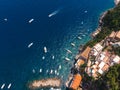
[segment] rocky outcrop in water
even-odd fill
[[[49,87],[55,87],[56,88],[61,86],[61,80],[57,78],[47,78],[49,79],[36,80],[35,80],[28,84],[30,85],[28,87],[33,90],[34,89],[42,88]]]

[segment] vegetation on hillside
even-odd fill
[[[120,30],[120,4],[118,4],[114,9],[108,10],[108,11],[104,18],[102,19],[103,23],[101,27],[101,32],[94,38],[88,42],[87,42],[85,46],[89,46],[88,45],[91,47],[95,46],[94,45],[102,40],[112,32],[113,30],[116,31]]]
[[[88,76],[86,76],[85,80],[83,77],[83,82],[85,82],[89,83],[89,86],[87,90],[120,90],[120,64],[119,64],[111,67],[110,67],[109,71],[106,73],[101,77],[97,80],[95,80],[91,78]],[[86,43],[85,47],[88,46],[92,47],[97,43],[101,41],[113,31],[113,30],[116,31],[120,30],[120,4],[119,4],[113,9],[109,10],[105,16],[102,21],[103,21],[103,25],[100,27],[102,28],[100,33],[94,38],[88,42]],[[116,47],[118,48],[113,48],[114,53],[120,56],[120,47]]]
[[[114,65],[112,68],[111,66],[109,70],[106,74],[105,72],[105,75],[100,78],[99,79],[94,82],[96,83],[94,83],[97,88],[97,90],[102,90],[100,89],[105,90],[120,90],[120,64],[118,64]]]

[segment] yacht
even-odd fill
[[[56,74],[59,75],[59,72]]]
[[[28,47],[29,49],[33,44],[33,42],[29,44]]]
[[[55,59],[55,56],[53,54],[52,59]]]
[[[57,10],[48,15],[49,18],[57,14],[60,10]]]
[[[50,73],[51,75],[53,72],[53,70],[51,70]]]
[[[50,70],[46,70],[46,73],[50,72],[48,71]]]
[[[57,70],[55,70],[55,74],[57,74]]]
[[[1,87],[1,89],[4,89],[5,85],[5,82]]]
[[[61,69],[61,65],[60,64],[58,69],[60,70]]]
[[[35,20],[33,19],[31,19],[30,18],[29,23],[31,23]]]
[[[5,17],[4,21],[8,21],[7,17],[6,19]]]
[[[85,10],[84,13],[87,13],[89,11]]]
[[[73,52],[68,49],[65,50],[69,53],[71,53]]]
[[[33,69],[32,72],[35,73],[35,69]]]
[[[45,56],[43,56],[42,58],[44,61],[45,57]]]
[[[65,60],[70,61],[70,59],[66,57]]]
[[[42,70],[42,69],[40,69],[39,71],[41,74]]]
[[[10,89],[11,87],[11,83],[10,83],[7,88]]]
[[[83,20],[81,23],[82,24],[84,24]]]
[[[75,44],[73,43],[70,44],[73,46],[75,46]]]
[[[44,50],[44,52],[47,53],[47,49],[45,45]]]
[[[83,39],[80,37],[78,37],[78,39]]]

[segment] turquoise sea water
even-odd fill
[[[57,0],[0,0],[0,87],[4,82],[6,85],[4,89],[5,90],[7,90],[7,84],[12,83],[11,89],[9,90],[27,90],[26,85],[27,87],[27,84],[30,80],[47,78],[50,77],[58,77],[62,79],[64,84],[66,80],[70,71],[70,69],[74,61],[73,59],[77,52],[80,45],[86,43],[90,38],[90,33],[94,31],[98,24],[98,19],[101,13],[108,9],[113,7],[114,5],[113,0]],[[49,51],[45,54],[43,49],[45,45]],[[35,20],[31,23],[28,23],[28,21],[33,18]],[[72,50],[72,54],[68,53],[66,49]],[[28,45],[33,42],[33,45],[29,48],[28,49]],[[71,46],[71,43],[75,43],[75,47]],[[65,59],[66,57],[70,59],[70,61],[66,61]],[[55,70],[57,70],[58,75],[55,74]],[[65,90],[64,86],[63,84],[62,89],[63,90]],[[50,73],[53,69],[53,73],[51,75]],[[50,14],[53,14],[53,16],[49,17]],[[7,21],[3,20],[7,17]],[[43,60],[42,58],[44,55],[45,59]],[[40,74],[40,70],[41,68],[42,72]],[[61,69],[58,68],[61,66]],[[78,37],[80,38],[82,39],[78,39]],[[52,58],[54,55],[54,59]]]

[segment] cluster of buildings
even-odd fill
[[[83,63],[85,65],[86,63],[85,69],[84,71],[90,76],[91,76],[97,79],[97,77],[102,75],[109,70],[109,68],[115,64],[120,64],[120,56],[116,55],[108,50],[107,49],[107,48],[112,47],[116,47],[120,46],[120,31],[115,32],[114,30],[112,33],[103,40],[91,48],[89,46],[83,51],[75,57],[75,62],[74,67],[78,72],[75,74],[71,74],[68,81],[67,81],[66,85],[69,90],[81,90],[82,77],[81,75],[82,75],[81,71],[80,71],[82,67]]]
[[[104,74],[104,72],[108,71],[110,67],[114,65],[115,64],[120,64],[120,58],[117,54],[116,56],[115,54],[110,52],[106,49],[104,48],[109,48],[113,46],[113,47],[117,47],[120,46],[120,31],[116,32],[113,31],[112,33],[103,40],[95,45],[91,50],[89,54],[89,60],[88,58],[87,68],[86,66],[85,71],[88,75],[93,77],[96,78],[100,75]]]
[[[67,82],[66,83],[67,88],[69,88],[69,90],[82,90],[81,86],[82,78],[80,71],[79,73],[80,67],[80,66],[84,64],[85,63],[87,63],[87,60],[89,56],[89,54],[91,50],[90,46],[89,48],[88,46],[83,52],[77,55],[75,59],[76,61],[74,67],[74,68],[78,70],[78,73],[75,74],[70,76]]]

